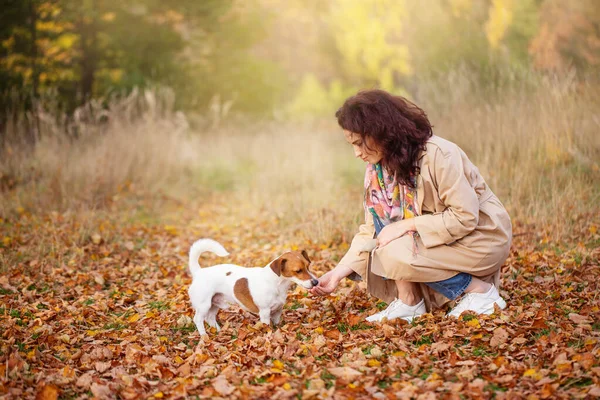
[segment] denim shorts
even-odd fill
[[[462,294],[472,281],[472,275],[462,272],[454,276],[445,280],[433,282],[424,282],[424,284],[448,298],[448,299],[453,300]],[[384,225],[375,215],[373,218],[377,236],[382,229],[383,229]]]

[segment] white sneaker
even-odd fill
[[[506,302],[499,294],[494,285],[491,286],[487,293],[468,293],[463,298],[454,308],[454,309],[447,314],[448,317],[454,317],[458,318],[465,311],[472,311],[478,314],[492,314],[494,311],[494,304],[497,304],[500,309],[506,308]]]
[[[397,318],[401,318],[409,322],[414,318],[426,313],[426,308],[423,298],[418,304],[411,306],[405,304],[399,298],[390,303],[386,309],[380,312],[366,318],[366,321],[371,322],[380,322],[385,318],[388,320],[392,320]]]

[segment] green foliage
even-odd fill
[[[248,50],[265,32],[261,27],[260,8],[245,8],[235,0],[178,0],[167,2],[152,0],[141,0],[134,4],[113,0],[100,2],[67,0],[52,1],[40,0],[9,1],[0,20],[0,95],[3,108],[31,108],[33,99],[51,95],[57,100],[61,109],[71,111],[91,98],[103,98],[114,93],[121,94],[130,92],[134,88],[165,86],[174,88],[179,107],[207,108],[215,94],[232,101],[243,111],[260,112],[270,109],[279,99],[280,88],[285,85],[285,79],[274,63],[253,57]]]
[[[360,89],[377,87],[404,95],[414,95],[431,78],[445,77],[460,69],[469,71],[473,83],[484,93],[490,88],[502,87],[509,78],[502,71],[529,71],[531,66],[546,70],[575,67],[587,71],[600,67],[600,53],[598,49],[600,15],[592,0],[576,0],[566,3],[556,0],[432,0],[425,2],[398,0],[333,0],[324,3],[313,0],[293,0],[283,3],[272,0],[174,0],[167,2],[155,0],[137,0],[133,3],[114,0],[5,0],[0,18],[0,109],[28,111],[52,98],[56,114],[69,113],[93,98],[107,108],[113,95],[122,97],[135,89],[169,87],[175,92],[175,108],[226,116],[230,110],[266,115],[274,112],[294,117],[330,117],[346,98]],[[0,128],[7,119],[3,112],[0,116]]]

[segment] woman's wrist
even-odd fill
[[[332,279],[333,279],[338,283],[344,278],[348,276],[353,272],[354,272],[350,267],[340,264],[338,264],[332,271]]]

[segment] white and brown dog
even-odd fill
[[[204,268],[200,267],[198,259],[203,252],[209,251],[225,258],[229,253],[217,242],[210,239],[200,239],[192,245],[189,255],[189,266],[193,279],[188,292],[195,314],[193,320],[201,335],[206,334],[204,320],[210,326],[220,330],[216,317],[219,309],[227,309],[229,305],[237,303],[242,309],[259,315],[261,323],[268,324],[272,321],[275,325],[279,323],[290,284],[295,283],[309,290],[318,284],[318,280],[309,272],[308,267],[311,262],[305,251],[296,251],[284,253],[264,267],[247,268],[231,264],[222,264]]]

